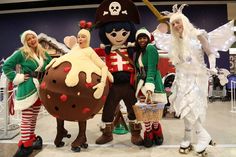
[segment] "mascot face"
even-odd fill
[[[113,46],[114,45],[123,45],[127,40],[130,34],[130,31],[127,31],[123,29],[119,30],[121,31],[117,31],[113,30],[112,32],[108,33],[106,33],[106,36]]]

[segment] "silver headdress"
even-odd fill
[[[186,4],[181,4],[179,8],[178,9],[178,4],[176,4],[172,6],[172,12],[166,11],[164,11],[160,12],[170,18],[170,22],[172,22],[173,21],[173,17],[177,17],[175,18],[174,19],[177,19],[180,15],[184,15],[182,13],[183,8],[188,5]]]

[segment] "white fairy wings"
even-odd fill
[[[227,51],[236,40],[236,36],[234,34],[234,20],[231,21],[223,25],[208,33],[207,34],[208,39],[210,48],[213,53],[217,55],[218,51]],[[170,52],[171,50],[171,36],[172,35],[163,33],[156,31],[153,34],[155,41],[155,43],[156,47],[167,52]]]
[[[208,33],[208,38],[211,50],[216,52],[217,51],[228,51],[228,50],[231,46],[236,40],[236,36],[234,34],[234,20],[233,20],[229,22]]]

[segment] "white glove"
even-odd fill
[[[216,58],[214,54],[210,54],[209,56],[208,54],[208,57],[210,69],[209,69],[211,74],[217,74],[217,69],[215,68],[216,66]]]
[[[14,86],[15,85],[18,85],[23,82],[24,82],[24,74],[17,73],[13,81]]]

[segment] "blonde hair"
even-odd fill
[[[170,25],[170,28],[172,36],[172,43],[171,41],[172,50],[170,53],[170,58],[171,62],[175,65],[179,63],[182,60],[186,61],[187,58],[190,57],[191,53],[192,50],[190,46],[190,42],[192,38],[197,38],[196,31],[197,29],[191,24],[189,20],[186,16],[179,12],[175,13],[170,17],[170,22],[171,23],[176,20],[181,20],[183,25],[183,30],[181,38],[180,37],[178,33],[174,30],[171,24]]]
[[[26,59],[32,59],[34,58],[34,54],[36,53],[40,54],[38,55],[41,56],[44,60],[48,58],[46,57],[45,53],[46,51],[40,44],[39,42],[36,48],[36,52],[33,51],[28,45],[26,40],[24,38],[23,45],[21,48],[18,49],[21,50],[25,55]],[[36,35],[37,41],[38,39]]]
[[[81,34],[86,36],[87,38],[86,48],[87,47],[91,46],[90,45],[91,34],[90,33],[87,29],[82,29],[78,32],[78,36],[81,35]]]

